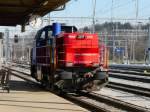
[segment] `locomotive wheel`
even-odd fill
[[[46,87],[45,81],[41,81],[41,88],[45,89]]]
[[[58,89],[58,95],[60,96],[62,96],[67,93],[61,89],[59,91]]]
[[[78,88],[75,92],[76,94],[80,94],[81,90],[79,89]]]
[[[58,88],[57,86],[53,86],[53,88],[52,88],[54,93],[60,96],[62,96],[67,93],[62,89]]]

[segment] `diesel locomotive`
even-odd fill
[[[107,47],[100,42],[99,41],[98,34],[84,33],[79,33],[76,27],[74,26],[62,26],[57,23],[55,23],[52,25],[46,26],[38,31],[36,35],[34,40],[33,45],[31,56],[31,76],[41,83],[42,86],[48,88],[53,88],[65,91],[71,91],[84,90],[91,91],[100,90],[103,86],[107,84],[108,80],[108,71],[107,67],[108,63],[108,52]]]

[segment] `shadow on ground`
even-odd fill
[[[20,81],[12,80],[9,82],[10,88],[10,92],[13,91],[26,91],[35,92],[39,92],[46,91],[40,87],[41,86],[35,83],[31,83],[24,81]]]

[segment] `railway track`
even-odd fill
[[[150,89],[148,88],[140,87],[127,84],[120,83],[114,82],[109,81],[109,82],[106,87],[114,89],[123,91],[131,93],[138,95],[141,95],[146,97],[150,97]],[[27,75],[30,76],[30,74],[20,71],[9,68],[11,70],[15,72],[17,72],[25,75],[26,77]],[[16,75],[15,73],[14,75]]]
[[[65,98],[72,101],[85,108],[91,111],[109,112],[114,112],[115,110],[115,112],[119,111],[117,112],[124,111],[130,111],[143,112],[147,112],[148,110],[144,108],[137,106],[134,105],[134,106],[128,103],[120,101],[116,99],[113,99],[110,97],[105,96],[92,93],[91,94],[83,93],[83,92],[77,95],[69,94],[62,96]],[[35,82],[31,80],[30,80],[29,76],[24,76],[28,74],[24,73],[23,73],[20,75],[21,72],[19,72],[19,74],[14,73],[17,71],[15,71],[11,73],[13,74],[11,75],[15,75],[15,76],[31,82],[33,83],[37,83]],[[88,103],[91,102],[93,103]]]
[[[11,74],[12,75],[13,75],[22,79],[30,82],[40,84],[32,78],[31,78],[30,74],[23,71],[16,70],[9,67],[4,67],[5,69],[9,69]]]
[[[117,79],[121,79],[125,80],[136,81],[141,83],[142,82],[143,84],[150,83],[150,75],[148,74],[146,75],[140,72],[133,71],[121,70],[115,70],[117,69],[113,70],[115,69],[109,71],[109,77],[115,78]],[[115,81],[111,82],[111,80],[107,86],[109,88],[111,88],[127,92],[135,94],[144,96],[149,97],[150,97],[150,88],[141,87],[137,86],[134,86],[134,82],[131,84],[133,85],[129,84],[125,84],[121,82],[120,83],[118,82],[113,82]]]
[[[139,76],[131,74],[121,73],[109,72],[109,77],[111,77],[121,79],[129,80],[133,81],[137,81],[145,83],[150,83],[150,77],[144,76]]]
[[[116,73],[129,74],[133,75],[137,76],[135,75],[141,76],[145,76],[150,77],[150,73],[144,73],[144,71],[142,72],[135,71],[129,70],[115,69],[109,69],[109,72],[112,73]]]
[[[91,99],[85,96],[86,95],[82,96],[84,95],[72,94],[64,94],[63,97],[64,98],[79,105],[80,106],[87,109],[92,112],[111,112],[111,111],[99,105],[97,105],[93,104],[93,101],[91,104],[91,100],[90,102],[87,100]]]
[[[129,80],[142,82],[146,83],[150,83],[150,73],[145,74],[145,73],[137,71],[127,70],[123,70],[120,68],[121,69],[117,68],[119,69],[109,69],[109,76],[112,77],[116,78]],[[23,65],[19,64],[17,64],[13,66],[17,66],[25,69],[30,69],[30,66],[26,64]]]
[[[108,85],[106,87],[115,89],[123,91],[128,92],[135,94],[144,96],[149,97],[150,97],[150,89],[148,88],[140,87],[127,84],[118,83],[116,82],[112,82],[110,81]],[[11,70],[17,72],[22,73],[26,75],[30,76],[30,74],[20,71],[9,68]],[[140,80],[139,78],[138,82]]]
[[[63,97],[83,107],[91,111],[96,112],[94,111],[107,112],[114,112],[126,111],[143,112],[150,112],[147,108],[140,107],[132,104],[130,103],[124,102],[120,100],[116,99],[106,96],[98,94],[93,93],[81,92],[77,93],[79,94],[64,94]],[[31,79],[28,73],[24,73],[23,71],[18,71],[13,69],[9,69],[12,71],[11,74],[16,76],[17,77],[21,78],[27,81],[29,81],[33,83],[37,83],[38,84],[36,81],[32,80]],[[110,87],[115,89],[119,87],[117,86],[124,87],[126,86],[116,83],[110,82],[107,87]],[[138,94],[142,95],[149,96],[148,94],[146,95],[143,93],[142,92]],[[137,92],[138,87],[132,87],[132,89],[134,88]],[[123,91],[130,92],[131,90],[129,91],[125,90]],[[145,88],[140,88],[140,90],[144,89]],[[147,91],[149,91],[148,89]]]
[[[113,64],[109,65],[109,68],[112,69],[127,70],[139,72],[143,72],[145,70],[150,71],[150,66],[149,65],[135,64],[130,64],[132,65],[128,64],[130,65],[126,64]]]
[[[64,97],[71,100],[71,101],[76,102],[83,107],[86,108],[91,111],[96,112],[129,112],[127,111],[134,112],[150,112],[150,110],[149,109],[134,105],[135,104],[128,103],[114,98],[103,95],[98,94],[94,93],[79,92],[81,93],[77,94],[65,95]]]
[[[132,93],[137,95],[141,95],[146,97],[150,97],[150,89],[148,88],[140,87],[131,85],[125,84],[115,82],[111,82],[111,81],[105,86],[112,89],[115,89],[127,92]]]

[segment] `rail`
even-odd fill
[[[87,109],[96,112],[94,111],[98,112],[96,111],[105,112],[112,112],[117,111],[115,112],[119,111],[118,112],[122,111],[126,111],[143,112],[150,112],[150,110],[146,108],[142,107],[126,102],[110,97],[107,96],[94,93],[90,93],[84,92],[83,91],[79,93],[74,95],[74,94],[65,95],[64,98],[66,98],[72,101],[76,102],[83,107]]]
[[[116,82],[111,82],[111,81],[105,86],[112,89],[115,89],[127,92],[135,94],[140,95],[147,97],[150,97],[150,89],[148,88],[140,87],[131,85],[118,83]]]

